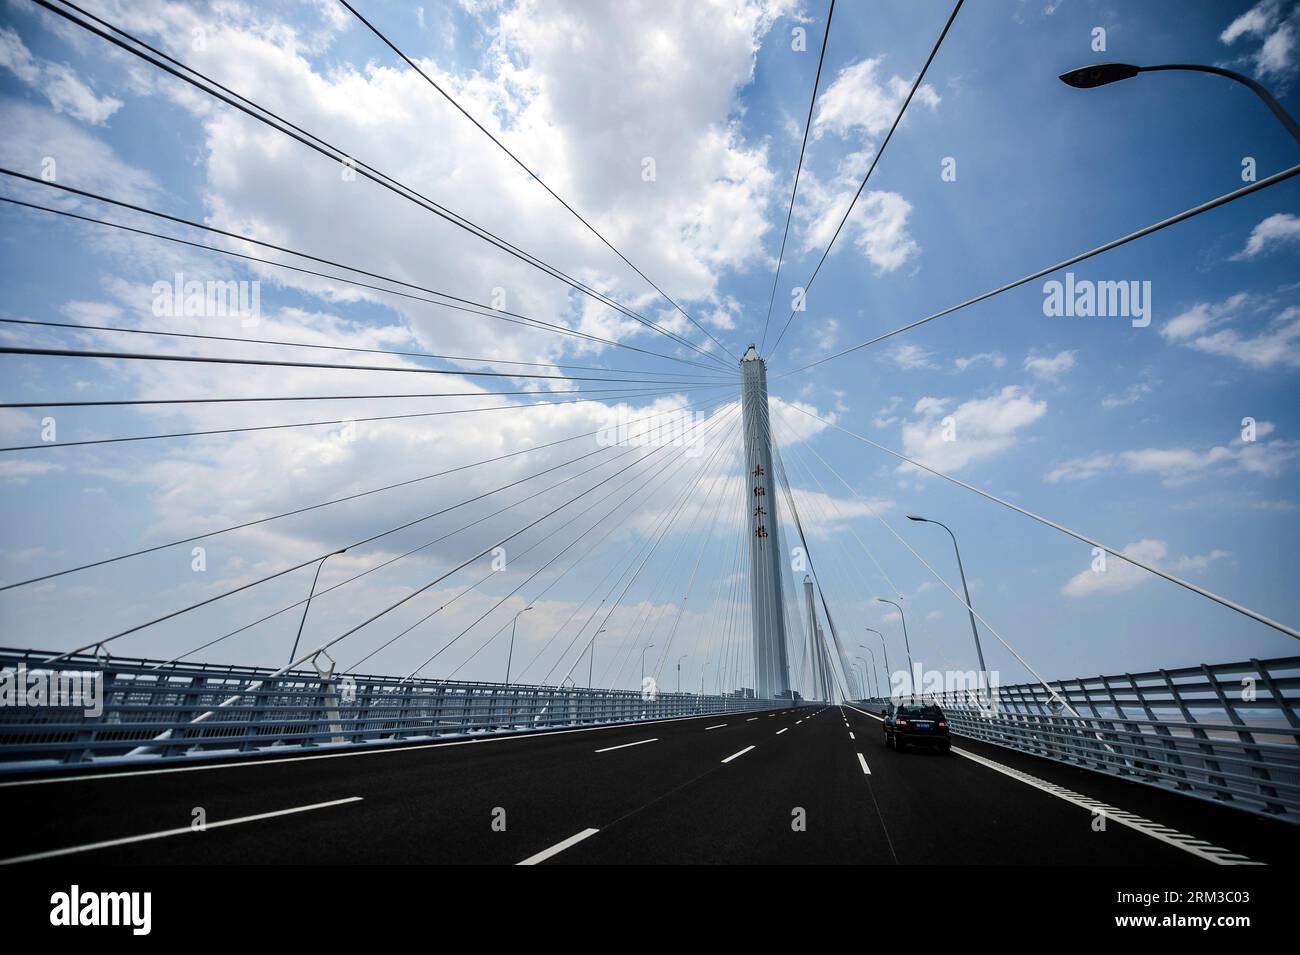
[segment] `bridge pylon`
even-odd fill
[[[772,463],[769,406],[765,364],[751,343],[740,362],[743,430],[746,472],[745,503],[749,517],[750,576],[753,617],[753,653],[757,696],[767,698],[788,697],[790,692],[782,577],[782,555],[779,539],[777,488]]]

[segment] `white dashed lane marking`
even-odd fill
[[[516,865],[536,865],[584,840],[592,835],[596,834],[599,830],[595,828],[588,828],[540,852],[521,861]]]
[[[603,753],[641,745],[648,743],[656,742],[658,738],[652,738],[624,744],[598,749],[593,752],[598,753]]]
[[[728,763],[747,753],[755,748],[755,745],[751,745],[720,761],[725,764]]]

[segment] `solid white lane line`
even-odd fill
[[[778,731],[775,735],[780,735],[784,733],[788,730],[789,727],[785,727]]]
[[[599,830],[595,828],[587,828],[536,854],[521,861],[516,865],[536,865],[546,860],[597,833]]]
[[[707,731],[727,726],[729,724],[719,724],[711,726],[705,728]]]
[[[883,723],[885,719],[869,712],[850,705],[850,708],[861,714],[872,718],[879,722]]]
[[[207,823],[203,830],[192,829],[191,825],[132,836],[35,853],[0,860],[0,865],[7,865],[57,857],[83,852],[159,839],[220,828],[311,811],[361,801],[363,797],[354,796],[336,800]]]
[[[951,752],[1091,811],[1095,810],[1126,826],[1220,865],[1243,864],[1260,864],[1244,856],[1168,828],[1146,819],[1100,802],[994,761],[954,746]],[[883,718],[851,706],[855,710],[883,723]]]
[[[603,753],[653,742],[658,741],[658,738],[652,738],[624,744],[598,749],[593,752],[597,753]]]
[[[750,745],[726,758],[721,761],[723,764],[728,763],[737,758],[747,753],[755,748],[755,745]]]
[[[860,751],[857,755],[864,774],[868,775],[872,774],[870,769],[862,753]]]
[[[953,746],[953,753],[1089,811],[1120,823],[1134,830],[1218,865],[1263,865],[1225,848],[1219,847],[1078,793],[974,753]]]

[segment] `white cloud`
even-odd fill
[[[1289,213],[1276,213],[1267,217],[1254,226],[1244,248],[1232,256],[1235,261],[1252,258],[1262,252],[1268,247],[1300,240],[1300,217]]]
[[[1275,19],[1277,5],[1275,0],[1264,0],[1236,18],[1220,35],[1220,41],[1226,44],[1232,44],[1242,36],[1261,35],[1267,32]]]
[[[1295,65],[1296,30],[1300,19],[1300,9],[1292,5],[1287,9],[1280,0],[1262,0],[1252,8],[1237,17],[1224,29],[1219,38],[1223,44],[1232,45],[1244,37],[1262,41],[1258,51],[1249,58],[1260,74],[1282,75],[1290,72]]]
[[[1099,453],[1093,455],[1071,459],[1056,466],[1045,475],[1045,479],[1050,483],[1065,481],[1085,480],[1108,472],[1116,463],[1116,456],[1108,453]]]
[[[1071,370],[1076,364],[1076,351],[1066,350],[1058,353],[1054,356],[1045,356],[1029,355],[1024,361],[1024,369],[1042,381],[1053,382]]]
[[[1165,339],[1205,353],[1234,359],[1253,368],[1300,367],[1300,306],[1290,306],[1275,314],[1262,329],[1252,332],[1243,332],[1234,327],[1223,327],[1232,322],[1239,323],[1248,317],[1245,312],[1262,310],[1268,303],[1255,304],[1245,293],[1239,293],[1219,304],[1198,303],[1169,321],[1159,331]]]
[[[1120,558],[1107,554],[1105,558],[1105,570],[1095,570],[1090,567],[1071,578],[1063,587],[1061,592],[1066,596],[1079,598],[1100,594],[1116,594],[1131,591],[1151,575],[1146,571]],[[1168,553],[1167,543],[1157,539],[1143,539],[1126,545],[1120,549],[1122,553],[1151,564],[1160,564]]]
[[[888,427],[895,423],[899,420],[895,413],[902,402],[901,396],[891,396],[887,403],[876,413],[872,420],[873,427],[882,428]]]
[[[0,461],[0,480],[10,481],[17,484],[25,484],[29,478],[43,476],[54,472],[63,470],[63,466],[47,461],[17,459]]]
[[[1101,399],[1101,407],[1110,409],[1119,408],[1124,408],[1131,404],[1136,404],[1152,392],[1154,386],[1152,382],[1141,381],[1133,383],[1117,395],[1107,395]]]
[[[515,6],[480,10],[492,40],[481,62],[455,74],[428,60],[419,64],[662,287],[725,332],[730,310],[715,295],[723,273],[762,263],[774,180],[763,145],[746,144],[735,118],[738,91],[752,79],[757,44],[786,3],[735,0],[721,7],[643,2],[579,10],[550,0],[524,0]],[[120,4],[112,15],[126,26],[186,50],[186,61],[403,181],[580,279],[644,311],[662,305],[651,289],[404,65],[380,56],[360,70],[346,63],[314,67],[339,30],[357,30],[350,17],[332,18],[311,36],[279,19],[273,7],[228,4],[200,14],[182,7]],[[501,287],[510,309],[616,338],[654,334],[364,180],[342,182],[338,167],[240,115],[171,83],[149,82],[140,91],[172,98],[203,123],[209,221],[262,235],[480,301]],[[490,322],[449,319],[430,307],[364,294],[397,310],[441,350],[518,360],[600,347],[512,331]],[[320,281],[277,274],[275,279],[322,294]],[[649,156],[657,164],[654,182],[642,181],[642,161]],[[208,37],[203,49],[191,49],[190,32],[200,26]],[[666,322],[701,336],[674,312]]]
[[[1091,566],[1072,577],[1062,588],[1062,595],[1079,598],[1100,594],[1116,594],[1128,592],[1154,576],[1149,572],[1113,555],[1106,554],[1104,570],[1096,570]],[[1158,539],[1144,539],[1124,545],[1121,553],[1157,567],[1165,566],[1168,549],[1166,542]],[[1231,552],[1216,548],[1206,554],[1181,556],[1171,564],[1172,570],[1181,573],[1204,573],[1214,561],[1230,558]]]
[[[1113,453],[1104,452],[1072,459],[1058,464],[1045,475],[1045,480],[1054,483],[1087,480],[1112,471],[1156,475],[1168,486],[1178,486],[1202,474],[1224,469],[1272,477],[1279,475],[1300,457],[1300,441],[1276,439],[1271,441],[1259,440],[1274,432],[1273,422],[1261,421],[1256,424],[1256,441],[1250,442],[1235,439],[1228,444],[1199,449],[1185,447],[1136,449]]]
[[[908,232],[908,221],[913,207],[900,193],[868,189],[859,196],[843,226],[832,253],[849,241],[880,274],[897,270],[920,253],[920,247]],[[856,152],[843,157],[832,177],[823,180],[806,166],[800,181],[799,199],[793,217],[799,229],[803,253],[818,252],[827,247],[858,192],[870,158],[868,152]]]
[[[1175,569],[1181,572],[1204,572],[1212,562],[1230,557],[1232,552],[1220,549],[1214,549],[1207,554],[1184,556],[1179,558],[1174,565]]]
[[[1151,374],[1150,370],[1144,370],[1139,380],[1131,384],[1120,393],[1108,395],[1102,399],[1101,403],[1104,408],[1112,410],[1118,408],[1133,405],[1152,392],[1161,383]]]
[[[885,353],[884,358],[890,361],[898,367],[905,370],[924,369],[935,369],[939,367],[931,352],[914,344],[908,343],[895,345]]]
[[[1007,386],[995,395],[962,403],[951,412],[955,431],[955,440],[947,441],[941,417],[947,411],[948,399],[922,398],[914,410],[921,418],[903,423],[902,434],[904,453],[942,471],[956,471],[974,462],[991,458],[1014,446],[1019,432],[1033,424],[1046,413],[1048,403],[1032,398],[1019,386]],[[913,470],[909,464],[900,465],[899,471]]]
[[[1004,367],[1006,363],[1006,357],[999,352],[983,352],[954,359],[954,365],[959,371],[963,371],[974,366],[987,363],[997,370]]]
[[[43,157],[55,159],[57,177],[60,182],[75,183],[79,188],[104,193],[127,201],[148,203],[157,192],[156,184],[149,174],[124,162],[102,141],[67,119],[44,110],[12,99],[0,99],[0,126],[5,132],[0,138],[0,163],[34,176],[41,176]],[[10,183],[18,197],[62,208],[101,211],[103,207],[59,193],[45,187],[20,183]]]
[[[858,129],[873,137],[885,132],[893,123],[913,82],[897,75],[882,83],[876,75],[883,57],[863,59],[843,69],[819,98],[813,126],[813,136],[818,139],[828,131],[845,137]],[[931,85],[922,83],[913,99],[909,112],[919,106],[926,106],[933,110],[939,106],[940,97]]]
[[[88,85],[67,65],[35,57],[12,28],[0,29],[0,65],[10,70],[21,80],[44,95],[56,112],[68,114],[79,120],[95,125],[102,125],[123,105],[122,101],[112,97],[98,97]]]
[[[838,339],[839,323],[835,318],[824,318],[812,326],[811,331],[815,345],[819,351],[827,351],[833,348]]]
[[[1257,62],[1262,73],[1281,74],[1288,72],[1293,64],[1293,55],[1295,47],[1295,36],[1294,27],[1290,24],[1285,24],[1269,36],[1261,47]]]

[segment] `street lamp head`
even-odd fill
[[[907,515],[907,519],[911,521],[918,522],[928,522],[928,519],[921,516],[915,515]]]
[[[1135,65],[1119,63],[1101,63],[1074,69],[1060,75],[1059,79],[1067,85],[1077,89],[1090,89],[1131,78],[1141,73],[1141,68]]]

